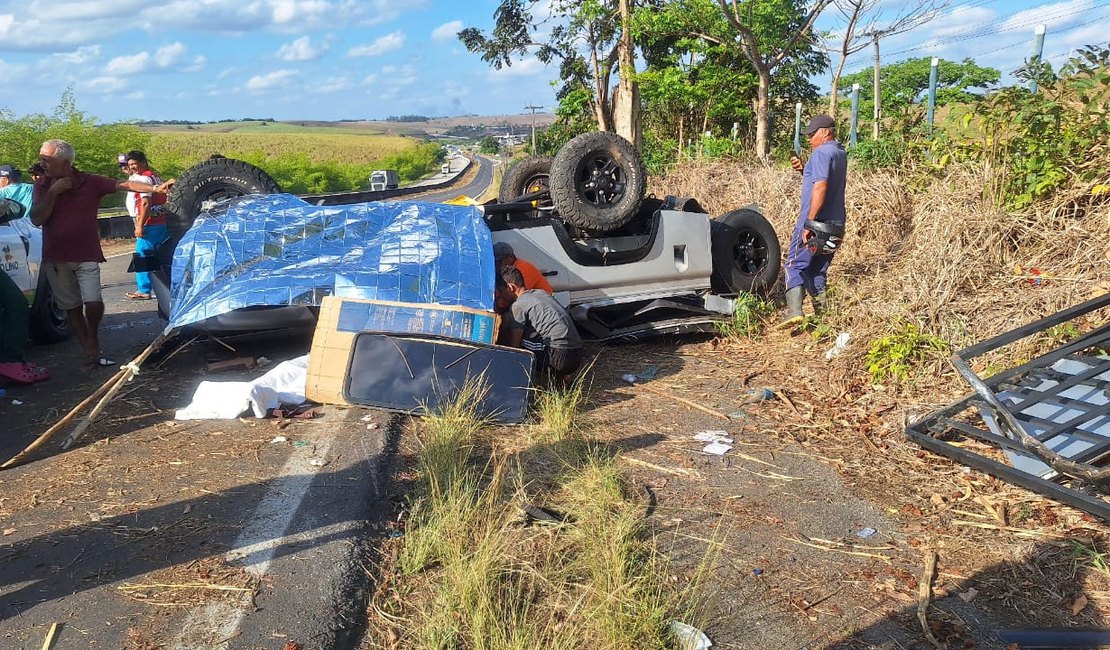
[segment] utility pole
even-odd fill
[[[874,70],[873,89],[874,97],[873,120],[873,139],[878,140],[880,133],[881,105],[880,82],[880,60],[879,33],[872,33],[874,52],[874,61],[873,66]]]
[[[931,61],[929,85],[927,105],[927,117],[928,131],[931,137],[933,131],[934,119],[938,78],[938,74],[939,58],[933,57]]]
[[[532,156],[537,154],[536,128],[535,125],[535,116],[536,110],[543,108],[542,106],[529,105],[523,108],[527,110],[531,110],[531,136]]]
[[[855,147],[858,143],[859,100],[860,84],[853,84],[851,95],[851,115],[850,122],[849,147]]]
[[[1034,40],[1034,46],[1032,56],[1030,60],[1036,64],[1040,64],[1042,55],[1046,29],[1046,25],[1042,24],[1035,27]],[[1038,86],[1035,75],[1030,82],[1030,91],[1035,94],[1038,90]]]

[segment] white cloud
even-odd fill
[[[131,101],[137,101],[145,99],[145,92],[141,90],[136,90],[124,96],[124,99]]]
[[[60,59],[68,63],[79,64],[83,64],[91,62],[99,58],[101,53],[101,49],[99,45],[93,45],[89,46],[82,46],[71,52],[57,54]]]
[[[177,64],[187,52],[188,48],[182,42],[175,42],[171,44],[160,48],[154,53],[154,61],[157,66],[164,68],[173,66]]]
[[[503,67],[499,70],[491,70],[490,75],[492,79],[499,80],[514,78],[535,76],[543,73],[546,66],[536,58],[530,56],[515,62],[510,66]]]
[[[426,0],[365,0],[361,3],[365,9],[363,13],[366,17],[362,24],[369,25],[375,25],[389,22],[394,20],[401,15],[404,11],[422,8],[428,4]]]
[[[245,85],[246,89],[253,92],[258,92],[275,88],[283,85],[290,78],[296,75],[295,70],[285,69],[281,69],[262,75],[257,75],[250,78]]]
[[[376,39],[371,43],[367,45],[360,45],[350,48],[347,53],[347,57],[374,56],[378,56],[399,49],[404,46],[407,37],[403,31],[396,31]]]
[[[350,80],[346,77],[332,77],[323,80],[315,84],[312,88],[313,92],[326,93],[335,92],[348,89],[351,85]]]
[[[107,94],[119,92],[127,86],[127,80],[116,76],[107,75],[91,79],[81,84],[85,89],[96,93]]]
[[[448,42],[454,40],[458,32],[462,30],[464,25],[461,20],[455,20],[443,24],[437,27],[432,31],[431,36],[432,40],[436,42]]]
[[[367,86],[374,86],[380,76],[376,73],[371,73],[364,78],[361,82],[362,85]]]
[[[309,36],[302,36],[289,43],[283,44],[275,54],[279,59],[287,61],[308,61],[319,57],[323,52],[325,48],[319,47],[313,45]]]
[[[181,68],[180,71],[189,73],[196,72],[203,70],[207,63],[207,58],[202,55],[197,55],[194,59],[192,64]]]
[[[1089,14],[1083,15],[1084,10],[1090,10],[1094,8],[1093,0],[1070,0],[1070,1],[1045,4],[1016,13],[1006,19],[998,26],[999,30],[1013,30],[1026,28],[1031,32],[1036,24],[1046,24],[1049,29],[1075,23],[1081,18],[1090,18]]]
[[[146,70],[150,64],[151,55],[147,52],[140,52],[136,54],[116,57],[110,60],[107,66],[107,71],[113,75],[123,75],[134,74]]]
[[[15,22],[15,18],[14,14],[0,14],[0,36],[6,37],[10,31]]]

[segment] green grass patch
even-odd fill
[[[871,342],[866,357],[867,369],[874,384],[890,380],[899,380],[904,381],[910,378],[911,371],[927,362],[939,358],[951,348],[946,341],[940,337],[922,332],[919,326],[913,323],[903,323],[890,334]]]
[[[730,338],[744,338],[748,339],[756,337],[763,333],[771,321],[776,311],[776,306],[772,301],[757,295],[745,292],[740,292],[735,300],[735,308],[732,318],[717,325],[717,330],[720,335]]]
[[[418,477],[409,503],[406,530],[382,579],[390,588],[379,591],[371,608],[371,638],[398,640],[400,647],[426,649],[480,648],[489,650],[673,648],[674,639],[668,625],[675,617],[688,615],[690,599],[671,584],[666,560],[657,550],[646,519],[644,499],[628,484],[611,452],[584,439],[586,429],[579,415],[559,411],[579,411],[585,391],[581,380],[569,388],[539,393],[533,444],[520,448],[521,439],[505,428],[486,428],[473,409],[481,390],[470,386],[451,404],[415,423]],[[522,515],[524,502],[562,515],[558,522],[528,520]]]

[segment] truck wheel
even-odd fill
[[[33,340],[39,343],[45,344],[61,342],[69,338],[70,334],[66,312],[60,309],[56,303],[54,294],[46,278],[43,274],[39,279],[34,302],[31,308],[29,326],[30,334]]]
[[[713,261],[712,288],[716,293],[733,294],[740,292],[760,292],[768,290],[777,279],[781,266],[779,241],[773,227],[761,213],[749,207],[729,212],[711,222],[711,246]]]
[[[173,239],[177,240],[191,227],[197,215],[218,201],[253,194],[270,194],[283,192],[281,188],[273,178],[264,171],[246,162],[222,157],[214,157],[197,164],[184,172],[169,193],[165,206],[168,228]]]
[[[575,137],[562,147],[551,163],[551,194],[554,208],[566,223],[588,231],[599,233],[616,229],[626,224],[636,215],[646,190],[646,175],[642,160],[632,145],[618,135],[608,132],[592,132]]]
[[[524,159],[514,164],[507,170],[499,187],[498,201],[504,203],[512,202],[519,197],[524,195],[542,191],[549,191],[550,187],[549,181],[552,159],[546,156],[532,156]],[[550,197],[539,200],[539,207],[551,207]]]

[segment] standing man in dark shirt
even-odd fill
[[[104,313],[99,264],[105,261],[100,245],[97,212],[102,197],[116,191],[165,193],[174,184],[173,179],[155,187],[130,181],[114,179],[78,171],[74,165],[75,154],[71,144],[61,140],[49,140],[41,146],[39,156],[46,175],[35,182],[31,221],[43,230],[43,267],[59,307],[67,312],[69,324],[84,352],[86,364],[92,367],[116,365],[102,354],[99,336],[99,326]]]
[[[820,314],[827,307],[826,292],[827,272],[833,258],[833,251],[843,233],[845,218],[846,153],[834,136],[835,122],[829,115],[817,115],[808,122],[805,133],[813,150],[809,159],[804,165],[799,157],[791,156],[792,169],[803,174],[800,213],[788,249],[785,263],[787,314],[782,325],[789,326],[802,321],[804,296],[807,292],[813,301],[815,312]],[[827,239],[826,232],[839,232],[830,244]]]
[[[538,370],[550,370],[554,379],[565,385],[569,382],[580,367],[584,352],[581,339],[569,314],[552,296],[540,289],[525,289],[525,282],[520,270],[514,267],[506,267],[496,279],[498,297],[511,304],[506,316],[510,318],[508,346],[530,349],[536,355]]]

